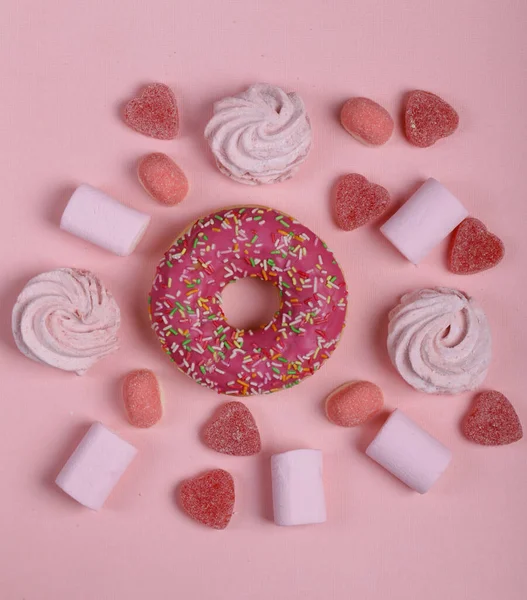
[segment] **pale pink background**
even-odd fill
[[[69,0],[2,0],[0,10],[1,253],[2,265],[0,471],[0,597],[4,600],[130,600],[142,599],[228,600],[380,600],[524,600],[527,586],[526,441],[504,448],[482,448],[463,439],[458,427],[472,397],[427,397],[409,388],[391,367],[384,348],[387,311],[404,291],[427,285],[455,285],[476,296],[490,316],[496,354],[486,384],[509,395],[527,426],[526,377],[527,333],[525,263],[527,258],[525,158],[527,154],[525,0],[366,0],[362,2],[301,0],[175,0],[76,2]],[[293,214],[327,240],[345,270],[350,292],[349,322],[338,350],[320,373],[293,390],[247,401],[261,428],[264,452],[253,458],[225,457],[201,445],[197,431],[221,399],[178,373],[163,356],[147,324],[145,301],[155,264],[176,233],[196,216],[232,203],[267,204]],[[388,188],[398,204],[429,175],[438,178],[505,241],[508,256],[496,270],[470,277],[451,276],[445,268],[445,247],[438,248],[417,270],[400,256],[373,226],[351,233],[339,232],[329,216],[329,190],[338,175],[355,170]],[[10,334],[10,312],[17,293],[29,277],[60,265],[94,269],[114,292],[123,312],[122,349],[81,378],[33,363],[17,352]],[[315,148],[298,176],[288,183],[255,189],[230,182],[216,170],[201,135],[214,101],[255,81],[268,81],[300,92],[309,110],[315,134]],[[325,395],[336,386],[352,378],[372,379],[384,388],[388,408],[398,406],[454,450],[453,465],[427,496],[414,494],[362,454],[378,424],[355,430],[338,429],[325,419],[320,406]],[[398,126],[392,141],[380,150],[362,147],[342,130],[337,121],[338,106],[350,95],[370,95],[398,116],[403,92],[416,87],[436,91],[454,104],[461,116],[460,132],[432,149],[420,150],[406,143]],[[139,448],[140,454],[100,514],[75,504],[54,487],[52,479],[93,420],[101,420]],[[129,258],[118,258],[59,231],[57,223],[70,191],[83,180],[152,215],[153,224],[136,252]],[[320,527],[278,528],[270,522],[269,454],[298,447],[323,448],[329,521]],[[174,490],[180,480],[212,466],[231,470],[237,485],[236,514],[226,532],[215,532],[190,521],[176,506]],[[182,131],[176,142],[156,141],[130,131],[119,119],[119,109],[145,82],[164,81],[175,89],[181,109]],[[156,369],[166,390],[166,417],[151,431],[134,430],[125,420],[119,396],[119,378],[135,366]],[[187,200],[175,209],[159,207],[145,195],[133,174],[137,158],[149,151],[167,151],[186,170],[193,187]]]

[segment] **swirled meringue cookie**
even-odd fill
[[[279,87],[264,83],[256,83],[245,91],[232,97],[228,97],[214,103],[214,115],[205,129],[205,136],[215,157],[217,165],[221,172],[238,182],[251,185],[277,183],[291,178],[306,158],[311,147],[312,137],[311,126],[303,101],[296,93],[286,93]]]
[[[435,394],[456,394],[475,389],[484,382],[491,359],[491,334],[485,314],[473,299],[458,290],[440,287],[433,289],[423,289],[403,296],[399,305],[389,313],[388,351],[392,362],[406,382],[420,391]]]
[[[12,330],[15,341],[20,351],[26,356],[38,362],[82,375],[101,358],[117,350],[118,346],[117,334],[120,324],[120,310],[114,298],[95,275],[88,271],[69,268],[63,268],[43,273],[30,280],[19,295],[12,313]]]

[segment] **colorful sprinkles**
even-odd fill
[[[343,273],[326,245],[311,231],[287,215],[266,207],[237,207],[223,210],[198,220],[170,248],[158,266],[149,301],[149,308],[152,325],[164,350],[180,369],[199,383],[220,393],[237,396],[268,393],[291,387],[319,369],[336,347],[345,323],[347,291]],[[221,290],[234,279],[256,277],[277,285],[281,295],[281,307],[271,322],[256,330],[242,330],[231,327],[227,322],[221,306]]]

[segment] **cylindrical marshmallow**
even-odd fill
[[[55,482],[63,491],[85,507],[95,510],[99,510],[137,453],[136,448],[99,423],[94,423],[90,428],[56,478]]]
[[[272,483],[274,514],[274,520],[277,525],[286,526],[322,523],[326,521],[326,510],[322,474],[322,454],[321,450],[299,449],[271,456]]]
[[[417,264],[436,246],[445,238],[468,216],[468,212],[456,197],[435,179],[429,178],[381,228],[381,232],[410,262]]]
[[[71,197],[61,218],[60,228],[101,247],[121,256],[127,256],[131,254],[143,236],[150,221],[150,216],[146,214],[124,205],[95,188],[86,184],[81,184],[75,191]]]
[[[420,427],[397,408],[390,416],[366,450],[366,454],[410,487],[422,494],[426,493],[442,474],[450,463],[452,455],[450,450]]]

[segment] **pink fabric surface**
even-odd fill
[[[525,157],[527,153],[525,0],[431,0],[309,1],[166,0],[74,3],[67,0],[5,0],[0,3],[0,41],[2,173],[0,366],[2,387],[0,533],[0,597],[4,600],[131,600],[180,597],[189,600],[321,600],[423,600],[524,600],[527,585],[526,440],[501,448],[480,447],[462,438],[459,426],[473,396],[426,396],[410,388],[392,367],[386,349],[387,313],[406,291],[438,285],[463,289],[483,305],[493,332],[494,357],[485,386],[503,391],[527,424],[525,363],[527,335],[525,262],[527,258]],[[295,388],[246,402],[261,429],[262,454],[243,458],[218,455],[199,442],[199,429],[222,399],[180,374],[163,355],[147,321],[146,299],[157,263],[177,233],[198,215],[239,203],[264,204],[293,215],[327,242],[344,270],[350,291],[348,321],[340,346],[318,374]],[[348,172],[360,173],[391,191],[395,209],[429,177],[435,177],[506,243],[506,258],[495,270],[464,277],[447,272],[445,242],[415,268],[371,225],[350,233],[338,230],[331,216],[329,194],[337,178]],[[31,362],[17,351],[10,332],[10,310],[24,283],[37,273],[64,266],[90,269],[100,276],[122,307],[121,349],[81,378]],[[255,81],[267,81],[302,95],[315,133],[313,150],[294,178],[286,183],[248,189],[219,173],[202,134],[216,99],[242,91]],[[334,388],[351,379],[366,379],[382,386],[388,409],[398,407],[453,451],[453,463],[427,495],[415,494],[363,454],[382,420],[351,430],[336,427],[323,416],[323,400]],[[60,493],[52,482],[92,421],[101,421],[139,449],[137,456],[100,512],[88,511]],[[59,218],[74,188],[84,180],[153,218],[143,241],[129,258],[118,257],[59,230]],[[270,455],[299,447],[323,450],[328,521],[315,527],[277,528],[272,521]],[[215,532],[190,520],[177,507],[175,489],[180,481],[213,467],[231,471],[236,483],[236,512],[227,531]],[[404,138],[399,120],[404,92],[417,88],[439,93],[460,112],[460,128],[454,135],[427,149],[412,147]],[[131,130],[119,119],[120,108],[146,84],[158,80],[174,88],[180,109],[181,133],[176,141],[153,140]],[[128,425],[119,394],[122,377],[133,368],[152,368],[160,377],[166,400],[164,419],[151,430],[137,430]],[[138,158],[149,152],[167,152],[190,178],[188,199],[173,209],[157,205],[141,188],[135,173]],[[354,95],[375,98],[398,120],[393,138],[382,148],[365,148],[338,124],[342,102]]]

